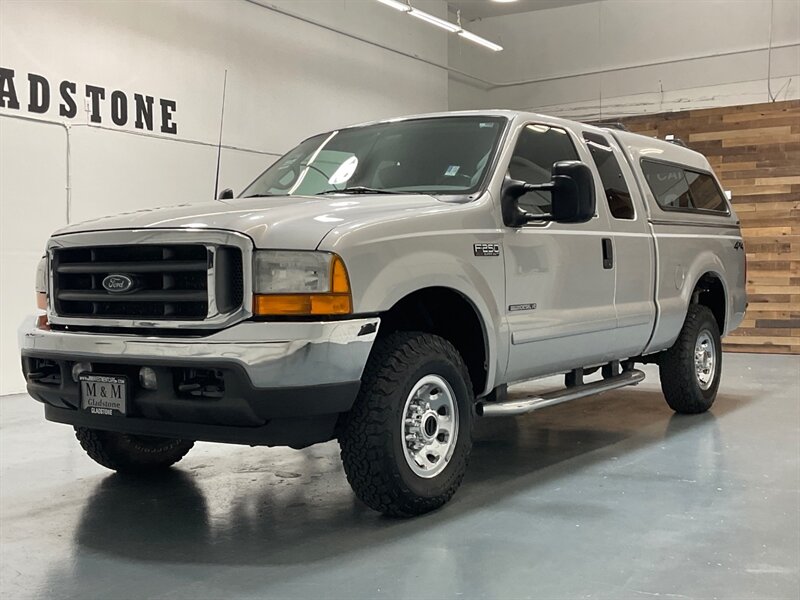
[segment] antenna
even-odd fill
[[[221,155],[222,139],[226,93],[227,75],[227,69],[225,69],[224,74],[223,90],[219,134],[215,181],[214,194],[214,199],[216,200],[218,196],[218,191]]]

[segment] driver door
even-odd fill
[[[517,381],[610,360],[613,336],[617,325],[614,301],[615,273],[602,258],[610,243],[607,209],[599,203],[593,220],[581,224],[533,223],[517,228],[506,228],[504,239],[506,267],[506,317],[511,335],[508,370],[508,381]],[[591,158],[580,144],[576,144],[573,133],[561,127],[540,123],[529,123],[520,128],[508,171],[512,178],[536,184],[550,181],[552,164],[564,160],[579,160],[591,165]],[[550,213],[550,192],[536,191],[520,198],[520,206],[531,213]]]

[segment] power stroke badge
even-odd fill
[[[534,303],[525,303],[523,304],[519,304],[509,305],[508,309],[510,312],[525,311],[536,310],[538,304]]]

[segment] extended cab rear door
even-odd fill
[[[617,330],[612,344],[617,358],[639,355],[643,351],[652,334],[655,320],[655,254],[654,241],[649,229],[645,204],[633,174],[616,140],[601,130],[588,127],[581,132],[582,140],[588,150],[597,173],[595,180],[598,204],[603,203],[608,212],[612,254],[606,262],[606,267],[613,269],[615,281],[615,305],[617,317]]]

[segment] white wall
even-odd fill
[[[767,82],[771,0],[605,0],[598,2],[486,19],[468,24],[468,28],[505,46],[504,52],[490,53],[455,37],[450,39],[449,65],[491,83],[479,83],[454,74],[450,81],[450,108],[513,108],[586,119],[768,101]],[[774,0],[771,69],[773,95],[779,91],[780,100],[800,97],[800,3],[796,0]],[[503,85],[523,81],[523,85]]]
[[[446,71],[242,0],[194,2],[36,2],[1,0],[0,5],[0,67],[13,68],[20,109],[0,108],[0,395],[23,390],[15,331],[23,316],[32,312],[34,268],[50,232],[65,224],[117,212],[178,203],[207,201],[212,199],[224,69],[228,75],[220,187],[240,189],[276,157],[310,134],[354,122],[448,108]],[[438,64],[447,64],[446,33],[369,0],[272,1],[268,4],[354,35],[402,49]],[[110,122],[109,94],[116,89],[176,100],[177,135],[137,132],[131,122],[120,128]],[[105,86],[107,95],[101,106],[102,124],[91,124],[81,99],[76,119],[59,117],[58,85],[63,78],[77,83],[80,98],[86,84]],[[50,109],[45,115],[28,114],[27,73],[45,75],[53,89]],[[446,16],[446,4],[440,0],[422,0],[415,3],[431,13]],[[35,117],[43,122],[23,121],[20,116]]]
[[[125,2],[0,0],[0,67],[14,68],[21,109],[0,108],[0,394],[23,390],[15,338],[17,324],[33,307],[33,271],[49,233],[63,224],[125,210],[212,199],[223,73],[229,69],[220,186],[239,189],[278,155],[308,135],[340,125],[389,116],[446,109],[497,107],[528,109],[586,119],[638,113],[765,101],[771,0],[610,0],[488,19],[468,24],[468,28],[506,46],[496,54],[370,0],[236,0]],[[63,78],[77,83],[79,93],[88,84],[176,100],[177,135],[137,132],[130,123],[120,128],[110,122],[108,96],[101,106],[102,124],[91,124],[82,100],[74,120],[58,116],[58,85]],[[800,97],[800,1],[774,0],[772,86],[781,99]],[[17,118],[27,115],[27,73],[43,74],[54,86],[50,110],[33,122]],[[257,5],[257,1],[421,58],[409,58]],[[445,0],[415,0],[414,5],[445,17]],[[447,72],[424,61],[468,72],[488,84]],[[523,85],[496,85],[533,80]]]

